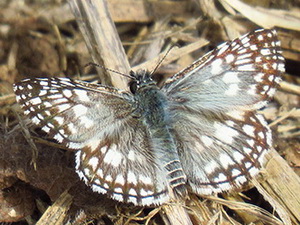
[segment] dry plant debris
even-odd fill
[[[277,28],[286,60],[286,72],[281,85],[274,98],[262,112],[270,124],[273,131],[275,152],[262,176],[261,186],[254,181],[256,187],[242,193],[206,198],[191,195],[186,207],[192,224],[288,224],[300,224],[300,189],[295,188],[299,186],[300,164],[300,7],[299,1],[266,0],[262,1],[219,0],[173,1],[108,0],[108,7],[100,9],[104,21],[97,21],[102,25],[110,13],[118,31],[108,29],[109,25],[97,28],[97,24],[90,24],[96,30],[89,30],[77,24],[69,3],[73,5],[73,10],[80,1],[70,0],[70,2],[49,0],[42,1],[11,1],[7,0],[0,3],[0,166],[0,222],[6,224],[171,224],[162,208],[139,208],[118,203],[101,195],[94,193],[80,181],[74,169],[74,154],[47,140],[43,132],[28,122],[15,102],[11,84],[24,78],[37,77],[67,77],[110,84],[122,88],[127,88],[127,81],[115,74],[84,67],[86,63],[93,61],[100,63],[106,67],[127,73],[131,66],[134,70],[141,68],[153,69],[165,54],[167,48],[175,44],[179,45],[169,53],[158,70],[155,78],[160,82],[185,67],[223,41],[232,39],[242,34],[258,28]],[[107,44],[107,36],[122,40],[122,44],[106,49],[100,49]],[[278,159],[278,152],[285,160]],[[97,4],[107,4],[99,0]],[[286,183],[282,186],[282,178]],[[90,33],[80,33],[86,30]]]

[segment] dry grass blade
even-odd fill
[[[300,187],[300,180],[299,176],[295,173],[283,158],[273,149],[268,156],[265,172],[266,180],[260,184],[268,195],[263,195],[271,204],[275,201],[279,203],[282,208],[286,211],[294,224],[299,224],[300,220],[300,197],[299,193]],[[272,205],[275,210],[278,208],[277,203],[276,205]],[[258,186],[258,190],[262,193],[260,186]],[[284,219],[287,216],[283,216]],[[277,213],[280,215],[281,213]]]
[[[208,44],[209,43],[208,41],[204,39],[201,39],[197,41],[186,46],[179,48],[173,48],[168,54],[162,63],[162,65],[166,65],[173,61],[177,59],[202,47]],[[161,53],[156,57],[152,59],[133,67],[134,72],[135,71],[139,69],[143,69],[148,68],[148,69],[152,68],[156,68],[155,67],[158,63],[166,54],[166,52],[169,50],[165,50],[165,51]]]
[[[267,28],[280,27],[288,29],[300,31],[300,18],[291,15],[287,15],[287,12],[282,10],[267,9],[260,7],[253,7],[246,4],[238,0],[221,0],[220,2],[224,4],[230,5],[233,8],[239,12],[251,21],[257,24],[262,27]]]
[[[54,203],[51,207],[48,208],[41,218],[36,224],[37,225],[46,225],[44,224],[53,225],[63,225],[67,215],[67,213],[72,202],[73,197],[67,192],[69,191],[65,191]]]
[[[110,69],[113,69],[122,73],[128,74],[130,70],[130,66],[120,40],[116,29],[108,10],[106,1],[91,1],[69,0],[70,5],[79,25],[81,32],[84,37],[87,46],[94,62]],[[103,84],[109,84],[122,89],[127,89],[127,80],[123,77],[104,70],[97,67],[105,75],[100,76]]]
[[[210,196],[206,198],[219,203],[229,208],[238,212],[241,211],[248,213],[246,214],[250,214],[254,215],[259,218],[259,220],[265,221],[271,224],[278,225],[283,225],[283,223],[281,221],[265,210],[261,208],[254,205],[248,204],[249,203],[240,202],[229,200],[222,199],[217,197]]]
[[[300,95],[300,86],[298,85],[293,84],[283,81],[280,84],[280,88],[285,91],[299,95]]]

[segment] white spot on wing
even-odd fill
[[[41,81],[38,83],[42,86],[48,86],[48,82],[46,81]]]
[[[54,120],[59,124],[57,125],[62,125],[64,122],[64,118],[59,116],[55,116],[57,117],[54,117]]]
[[[228,48],[229,47],[228,43],[225,42],[225,43],[219,45],[218,48],[219,50],[217,54],[218,56],[223,54]]]
[[[98,185],[94,184],[91,186],[93,191],[96,192],[104,194],[107,193],[107,190]],[[88,181],[85,182],[88,183]]]
[[[253,52],[254,51],[258,50],[258,48],[256,44],[254,44],[250,46],[250,48]]]
[[[247,144],[248,143],[250,147],[254,147],[255,142],[254,141],[253,139],[246,140]]]
[[[40,119],[37,117],[35,116],[31,118],[32,122],[35,124],[39,124],[40,123]]]
[[[75,128],[74,123],[70,122],[67,124],[67,127],[70,133],[72,134],[76,134],[77,133],[77,129]]]
[[[53,105],[49,102],[43,102],[43,105],[47,108],[51,108],[52,106]]]
[[[93,170],[95,171],[98,166],[99,161],[98,157],[94,156],[95,157],[90,158],[88,162],[89,165],[92,166]]]
[[[243,54],[247,52],[247,49],[245,48],[241,48],[243,49],[238,50],[238,52],[236,52],[240,55]]]
[[[74,113],[76,117],[79,117],[86,114],[87,112],[87,107],[85,107],[85,106],[81,104],[78,104],[74,106],[73,109]]]
[[[129,171],[127,175],[127,178],[128,182],[133,184],[134,185],[138,184],[137,183],[137,178],[135,174],[131,171]]]
[[[258,133],[258,136],[262,139],[266,138],[265,137],[264,132],[263,133],[262,131]]]
[[[42,126],[42,129],[44,132],[49,133],[50,129],[48,126],[44,126],[43,128]]]
[[[219,166],[217,162],[213,160],[209,162],[208,162],[206,166],[205,165],[204,169],[207,174],[210,174],[214,172],[216,168],[220,167]]]
[[[40,97],[36,97],[31,99],[30,98],[30,103],[34,105],[37,105],[43,102],[41,101]]]
[[[261,41],[264,39],[263,34],[262,36],[261,34],[257,36],[257,38],[260,42]]]
[[[227,169],[229,165],[230,166],[235,164],[235,163],[232,159],[228,154],[223,154],[225,153],[221,154],[220,154],[219,158],[222,166],[223,166],[224,169]]]
[[[239,152],[238,151],[234,151],[233,156],[233,157],[235,160],[236,161],[239,163],[243,161],[241,160],[244,160],[244,155],[243,155]]]
[[[51,99],[59,99],[64,98],[62,94],[52,94],[54,95],[49,95],[48,98]]]
[[[247,178],[244,176],[240,176],[236,178],[235,181],[237,184],[243,184],[247,182]]]
[[[113,180],[112,176],[111,175],[107,175],[105,178],[106,181],[111,183]]]
[[[66,104],[68,103],[64,104],[63,104],[56,106],[59,112],[65,111],[66,110],[70,108],[71,107],[70,104]]]
[[[87,94],[87,91],[78,89],[74,89],[74,95],[75,93],[80,101],[89,102],[90,100],[90,99]]]
[[[230,72],[225,72],[225,73],[222,79],[225,83],[238,83],[240,80],[238,76],[238,73],[236,72],[232,72],[228,71]]]
[[[228,190],[232,189],[232,185],[230,183],[226,182],[224,183],[219,183],[218,186],[222,191]]]
[[[219,176],[214,179],[214,182],[218,183],[219,182],[223,182],[227,180],[227,177],[222,173],[220,173]]]
[[[254,175],[258,174],[259,170],[258,168],[254,167],[253,167],[248,171],[251,176],[256,176]]]
[[[21,97],[17,95],[16,97],[16,101],[19,102],[21,98]]]
[[[87,128],[87,129],[92,127],[94,124],[93,120],[90,119],[86,116],[83,116],[79,117],[80,122]]]
[[[225,122],[228,126],[233,127],[234,127],[235,123],[234,121],[230,120],[226,120]]]
[[[47,94],[47,91],[43,89],[41,91],[40,89],[39,96],[43,96]]]
[[[238,169],[234,168],[231,172],[232,172],[232,176],[235,177],[241,174],[241,173]]]
[[[256,70],[254,66],[252,65],[254,64],[244,64],[246,65],[241,65],[237,67],[238,70],[243,71],[255,71]]]
[[[99,168],[98,168],[96,172],[97,176],[101,178],[103,178],[104,174],[103,175],[103,170]]]
[[[285,72],[285,65],[283,63],[279,63],[278,66],[278,70],[281,72]]]
[[[142,201],[142,205],[149,205],[153,203],[154,201],[154,197],[152,196],[148,196],[150,197],[145,197],[141,199]]]
[[[137,193],[135,189],[131,188],[128,193],[128,194],[133,196],[137,196]]]
[[[57,133],[53,138],[59,142],[60,143],[64,142],[63,141],[63,136],[59,133]]]
[[[141,174],[140,176],[139,174],[139,181],[140,181],[145,184],[148,185],[153,183],[151,178],[147,176],[145,176]]]
[[[232,54],[227,54],[229,55],[225,56],[225,59],[227,63],[232,63],[235,59],[234,55]]]
[[[248,135],[252,137],[254,137],[254,133],[255,129],[252,125],[249,125],[247,124],[242,127],[242,128],[244,132]]]
[[[114,145],[111,145],[110,149],[109,149],[105,155],[104,159],[102,160],[106,163],[111,165],[115,167],[118,167],[120,164],[123,158],[122,154],[115,148],[118,146]]]
[[[137,198],[132,196],[129,196],[128,201],[134,204],[135,205],[137,205]]]
[[[265,48],[266,49],[261,49],[260,52],[262,55],[270,55],[271,53],[269,49]]]
[[[118,193],[114,193],[112,196],[115,200],[122,202],[124,200],[123,195]],[[119,191],[120,188],[115,188],[115,190],[116,192]]]
[[[244,119],[244,112],[239,110],[232,110],[234,111],[230,111],[226,113],[227,115],[235,119],[240,120],[240,121]]]
[[[215,122],[214,124],[215,130],[216,128],[215,134],[217,138],[226,143],[231,144],[233,143],[233,138],[238,136],[240,134],[237,131],[220,123]]]
[[[68,148],[75,149],[80,149],[84,147],[84,144],[82,143],[72,142],[68,142],[67,145]]]
[[[205,135],[203,135],[199,138],[201,138],[201,140],[206,147],[210,147],[213,143],[213,140],[209,137]]]
[[[232,96],[236,95],[239,90],[240,90],[238,84],[233,83],[235,84],[230,84],[228,88],[225,92],[225,95]]]
[[[115,182],[121,185],[122,187],[125,183],[125,180],[123,176],[124,175],[119,174],[116,178]],[[123,192],[122,190],[121,192]]]
[[[248,162],[245,163],[245,168],[248,169],[252,166],[252,163]]]
[[[91,139],[93,140],[88,141],[87,145],[91,148],[91,152],[94,152],[96,150],[100,143],[100,141],[96,139]]]
[[[69,89],[64,89],[63,92],[64,96],[68,98],[70,98],[72,95],[72,91],[68,90]]]
[[[264,74],[265,73],[258,73],[254,76],[254,80],[258,82],[261,82],[263,80]]]
[[[235,65],[238,65],[250,63],[252,62],[252,59],[250,58],[246,58],[244,59],[238,59],[235,63]]]
[[[135,152],[132,150],[130,150],[128,154],[128,159],[132,161],[136,160],[135,159]]]
[[[211,64],[211,72],[213,75],[220,74],[218,73],[222,72],[223,69],[221,65],[222,65],[223,61],[222,59],[218,58],[214,60]]]

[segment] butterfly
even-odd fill
[[[264,117],[255,111],[262,108],[273,95],[284,71],[284,59],[281,54],[280,45],[275,30],[261,29],[252,32],[234,40],[224,43],[166,81],[160,89],[153,80],[149,72],[143,70],[131,72],[130,91],[121,90],[113,87],[88,83],[64,78],[42,78],[26,79],[14,85],[16,99],[28,117],[45,132],[63,146],[76,151],[76,171],[81,179],[95,191],[122,202],[145,206],[162,204],[175,198],[186,198],[188,191],[201,195],[210,195],[239,188],[259,173],[272,143],[271,132]]]

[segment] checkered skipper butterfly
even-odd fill
[[[79,175],[94,191],[105,194],[114,199],[139,205],[157,205],[168,201],[171,197],[185,197],[188,189],[200,195],[208,195],[238,188],[258,173],[264,161],[264,157],[271,146],[271,133],[263,116],[256,113],[274,93],[284,69],[284,59],[280,53],[280,45],[274,30],[257,30],[232,41],[224,43],[171,78],[167,80],[162,88],[158,88],[148,72],[142,71],[132,74],[131,93],[111,87],[86,83],[63,78],[45,78],[27,79],[14,85],[17,101],[31,120],[57,141],[68,148],[76,150],[76,170]]]

